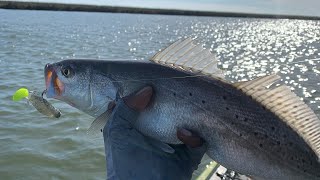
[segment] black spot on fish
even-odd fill
[[[304,168],[303,172],[306,173],[307,172]]]
[[[242,137],[242,134],[240,132],[239,136]]]
[[[192,96],[192,93],[190,91],[189,96]]]
[[[226,106],[226,110],[229,110],[228,106],[227,108]]]
[[[205,104],[207,102],[204,100],[202,100],[202,103]]]
[[[236,119],[238,119],[240,117],[237,115],[235,115]]]
[[[246,118],[244,118],[244,122],[247,122],[249,120]]]
[[[259,134],[256,132],[254,132],[254,135],[257,136]]]
[[[173,96],[176,96],[176,93],[173,93]]]
[[[280,141],[277,141],[277,145],[280,145]]]
[[[260,143],[259,145],[262,149],[263,146],[264,145]]]
[[[225,101],[227,98],[226,96],[222,96]]]
[[[271,130],[274,131],[275,129],[274,125],[273,127],[272,125]]]
[[[101,132],[104,132],[102,131],[104,130],[100,129]]]

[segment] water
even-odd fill
[[[21,87],[27,87],[32,90],[44,90],[43,68],[45,64],[68,58],[132,59],[142,59],[146,60],[161,48],[182,37],[197,37],[199,42],[216,54],[220,61],[220,67],[224,69],[228,79],[232,81],[246,80],[276,71],[280,74],[285,82],[319,115],[320,111],[320,81],[319,77],[320,69],[320,62],[308,61],[310,59],[320,58],[320,21],[259,19],[200,17],[193,17],[96,13],[0,10],[0,124],[0,169],[1,179],[105,179],[105,162],[103,142],[102,138],[92,140],[86,136],[86,130],[94,119],[63,103],[52,100],[55,106],[62,109],[62,117],[58,119],[50,119],[40,114],[25,102],[12,102],[11,97],[16,90]],[[297,64],[291,64],[298,61],[304,61]]]

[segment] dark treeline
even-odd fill
[[[259,14],[239,13],[223,12],[201,11],[184,10],[166,9],[159,9],[143,8],[129,7],[107,6],[90,5],[70,4],[55,3],[31,2],[7,1],[0,1],[0,8],[5,9],[14,9],[37,10],[41,10],[64,11],[76,11],[95,12],[99,12],[122,13],[147,14],[177,15],[196,16],[209,16],[232,17],[239,17],[262,18],[266,18],[289,19],[301,19],[316,20],[320,20],[320,17],[310,16],[305,16],[283,15]]]

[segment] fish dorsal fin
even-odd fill
[[[316,114],[294,93],[291,90],[288,86],[284,85],[278,86],[279,87],[268,88],[269,85],[271,85],[280,79],[279,75],[274,74],[255,79],[250,81],[234,83],[233,86],[240,90],[260,103],[267,109],[271,111],[276,115],[289,126],[298,133],[315,153],[318,157],[318,161],[320,158],[320,121]]]
[[[218,62],[217,59],[208,49],[204,49],[199,43],[197,46],[191,38],[188,38],[183,40],[179,40],[175,42],[166,48],[162,50],[153,56],[150,60],[156,63],[173,68],[197,74],[215,78],[221,79],[225,78],[224,77],[223,71],[217,67]]]

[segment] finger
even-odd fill
[[[177,134],[178,139],[182,141],[183,143],[192,148],[194,148],[202,146],[204,142],[202,138],[185,129],[178,129]]]

